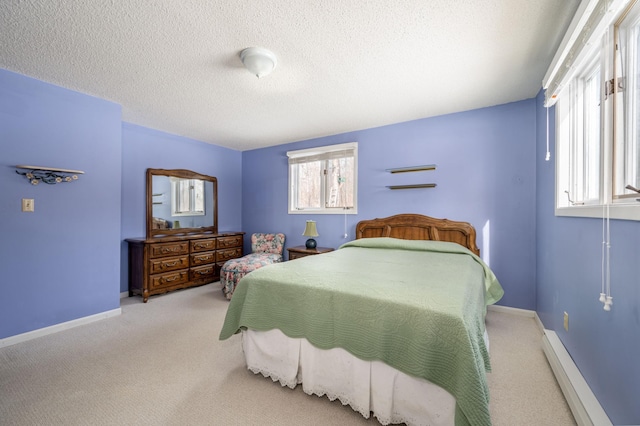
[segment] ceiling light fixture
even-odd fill
[[[246,68],[253,74],[259,78],[270,74],[275,68],[277,64],[277,58],[272,52],[266,49],[258,47],[250,47],[241,51],[240,58]]]

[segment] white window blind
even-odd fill
[[[545,89],[545,106],[549,107],[554,105],[563,89],[566,85],[579,71],[594,50],[599,48],[601,39],[609,27],[625,8],[636,0],[582,0],[570,25],[548,69],[543,81],[543,89]]]

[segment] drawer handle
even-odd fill
[[[163,282],[169,283],[177,280],[181,277],[177,276],[174,276],[174,277],[162,279],[165,281]]]
[[[163,247],[161,250],[162,253],[166,253],[178,251],[180,250],[180,247]]]
[[[165,262],[164,267],[171,267],[176,265],[180,262],[179,261],[175,261],[171,263],[166,263]]]
[[[211,273],[211,270],[209,269],[205,270],[202,270],[196,271],[197,274],[202,275],[206,275]]]
[[[203,261],[210,260],[211,258],[211,256],[199,256],[194,259],[198,261]]]

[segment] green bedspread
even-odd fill
[[[339,250],[318,256],[311,256],[284,263],[271,265],[252,272],[243,278],[233,294],[219,339],[226,339],[244,328],[265,331],[277,328],[289,337],[298,338],[303,337],[321,350],[340,346],[362,360],[379,360],[407,374],[426,379],[450,392],[456,399],[456,425],[490,425],[489,398],[485,372],[490,370],[489,356],[484,340],[486,305],[494,303],[502,297],[503,291],[495,276],[479,257],[458,244],[432,241],[412,241],[389,238],[372,238],[357,240],[344,244]]]

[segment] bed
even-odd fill
[[[440,425],[491,425],[486,371],[490,371],[488,344],[484,322],[487,305],[497,302],[504,293],[494,274],[479,257],[474,228],[470,224],[414,214],[403,214],[386,218],[360,221],[356,227],[356,239],[343,245],[337,251],[261,268],[243,278],[230,303],[220,335],[223,340],[241,332],[244,353],[248,368],[292,388],[301,384],[304,392],[341,400],[368,419],[372,412],[381,424],[398,423]]]

